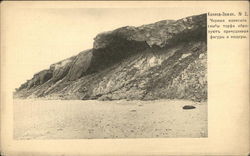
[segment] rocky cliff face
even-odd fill
[[[80,99],[117,100],[121,99],[134,100],[174,99],[184,99],[198,101],[203,101],[207,99],[207,16],[205,14],[180,19],[176,21],[170,20],[166,20],[138,27],[123,27],[112,31],[99,34],[95,37],[93,48],[82,52],[77,55],[54,64],[48,69],[35,74],[33,78],[20,86],[14,94],[15,97],[22,98],[32,98],[71,99]]]

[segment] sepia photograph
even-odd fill
[[[96,34],[92,40],[92,47],[86,50],[82,45],[82,51],[75,55],[53,63],[46,68],[33,74],[32,78],[21,84],[14,92],[14,139],[79,139],[132,138],[163,138],[167,137],[174,138],[178,137],[191,138],[207,137],[207,17],[206,13],[195,15],[186,15],[178,19],[169,15],[169,19],[163,19],[151,23],[147,23],[137,18],[139,26],[127,26],[125,22],[120,22],[120,18],[114,19],[110,17],[114,13],[125,18],[131,18],[126,14],[141,14],[146,9],[118,9],[106,8],[86,9],[62,9],[24,10],[28,12],[33,12],[39,16],[46,14],[53,16],[46,20],[54,19],[66,12],[70,16],[60,17],[66,21],[73,15],[77,17],[78,22],[83,22],[90,17],[95,20],[82,26],[80,36],[88,36],[89,26],[94,25],[98,31],[98,18],[102,18],[103,25],[110,25],[109,21],[111,20],[124,26]],[[44,42],[34,43],[41,38],[37,36],[32,42],[37,46],[32,53],[43,53],[43,48],[39,49]],[[60,55],[60,51],[53,48],[57,45],[52,42],[47,49],[51,52],[50,57]],[[157,10],[148,8],[146,11],[153,17],[157,17],[160,12],[165,12],[165,8]],[[56,42],[57,36],[53,38],[53,32],[46,31],[47,36]],[[34,14],[19,19],[27,20],[34,18]],[[43,31],[43,21],[37,21],[41,27],[39,31]],[[44,57],[39,57],[35,60],[43,63]],[[63,38],[73,38],[77,36],[65,36]],[[167,12],[179,10],[170,8]],[[32,45],[24,49],[33,49]],[[28,30],[32,35],[37,33]],[[71,44],[62,42],[63,40],[59,39],[62,44]],[[34,20],[29,26],[33,26]]]
[[[0,129],[1,137],[0,155],[7,156],[140,156],[221,155],[245,156],[249,155],[249,49],[249,2],[239,1],[2,1],[0,5],[0,48],[1,74],[0,85],[1,125]]]

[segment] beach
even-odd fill
[[[191,138],[207,137],[207,102],[197,102],[181,100],[168,100],[142,101],[138,100],[134,101],[119,100],[115,101],[77,100],[24,100],[14,99],[14,139],[103,139],[126,138]],[[195,107],[195,109],[182,109],[186,105],[191,105]]]

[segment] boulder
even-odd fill
[[[195,109],[197,107],[190,105],[187,105],[183,106],[183,109]]]

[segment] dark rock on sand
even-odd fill
[[[197,107],[190,105],[187,105],[183,106],[183,109],[195,109]]]

